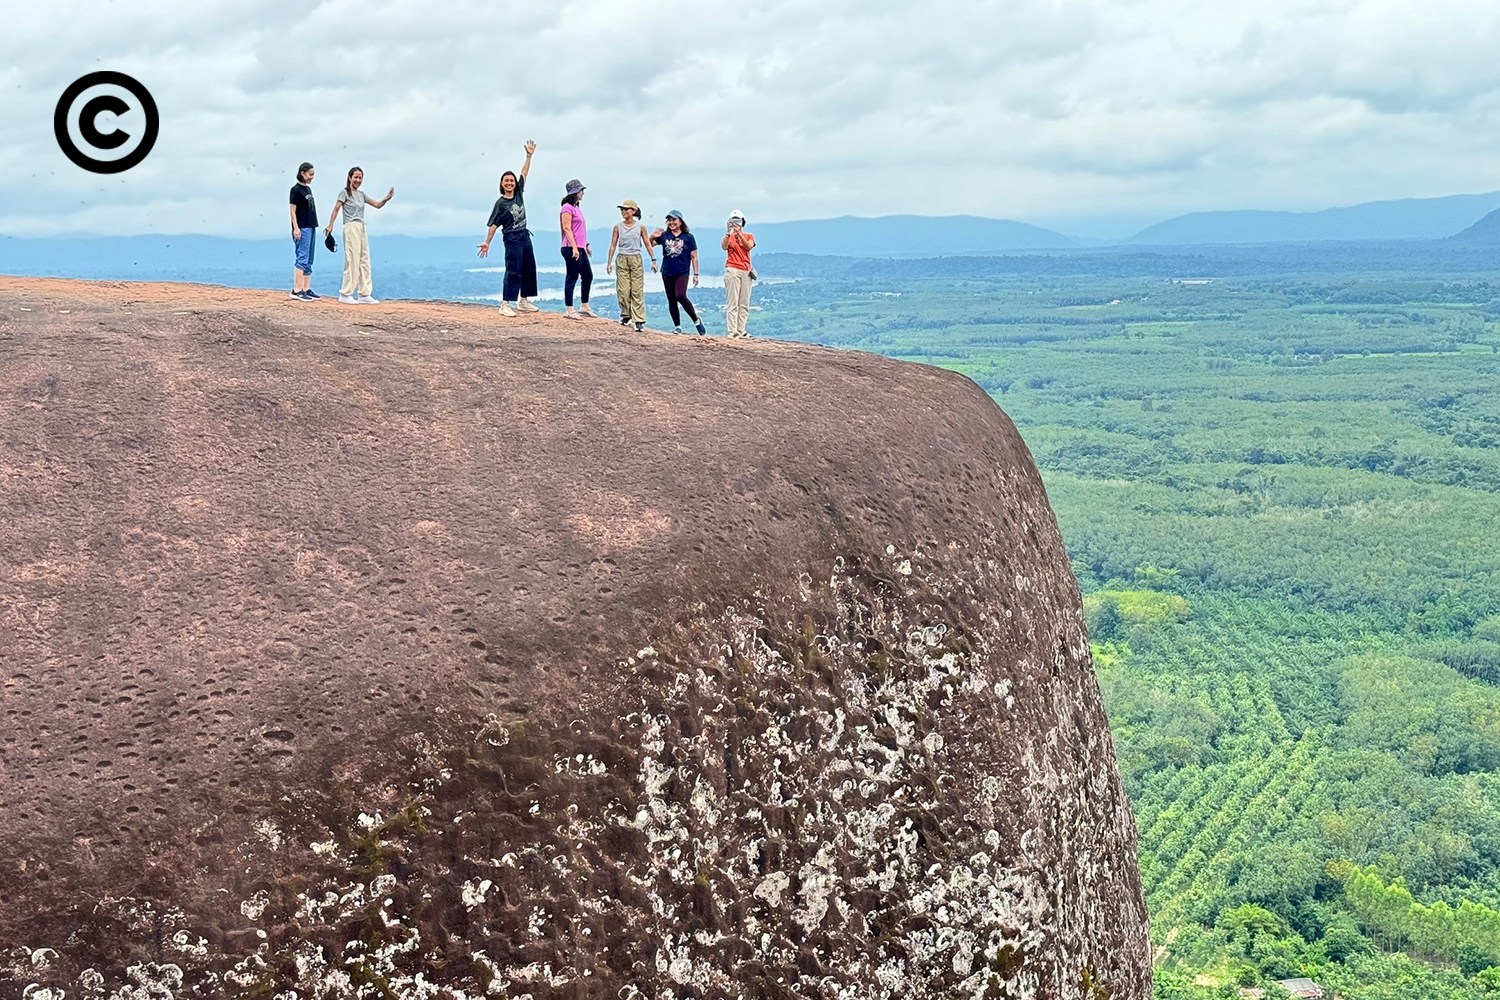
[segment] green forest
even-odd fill
[[[990,392],[1020,428],[1042,472],[1079,580],[1119,762],[1136,813],[1160,998],[1238,997],[1237,990],[1305,976],[1351,1000],[1500,997],[1500,544],[1500,268],[1472,249],[1344,245],[1171,253],[1094,253],[909,261],[773,260],[795,282],[759,286],[751,332],[882,353],[959,370]]]

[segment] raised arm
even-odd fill
[[[394,189],[392,186],[388,191],[387,195],[379,199],[366,199],[366,204],[377,209],[381,208],[390,201],[394,194]]]
[[[528,176],[532,158],[536,145],[534,141],[528,140],[525,145],[526,157],[522,168],[519,175],[523,178]]]

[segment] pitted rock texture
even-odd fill
[[[506,322],[488,310],[421,303],[352,308],[224,289],[0,280],[0,995],[39,999],[297,998],[1146,998],[1150,957],[1133,838],[1064,548],[1031,458],[1007,417],[968,379],[935,369],[799,345],[637,334],[545,316]]]

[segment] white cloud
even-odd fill
[[[551,228],[551,207],[568,177],[584,179],[596,223],[618,199],[636,197],[653,217],[672,207],[715,221],[736,206],[763,220],[893,212],[972,213],[1044,221],[1158,216],[1218,207],[1314,208],[1370,199],[1500,189],[1500,7],[1470,2],[1436,4],[1397,0],[1264,0],[1252,5],[1179,0],[961,0],[912,5],[884,0],[750,0],[726,7],[679,0],[474,4],[388,0],[310,4],[163,0],[150,4],[61,1],[9,11],[0,55],[0,233],[191,231],[280,236],[292,171],[305,158],[319,166],[318,194],[326,210],[348,165],[364,166],[372,190],[395,184],[398,198],[372,221],[388,233],[480,233],[501,170],[519,166],[522,140],[538,139],[531,197],[533,228]],[[52,105],[70,80],[100,67],[130,72],[152,89],[164,119],[156,151],[139,167],[115,178],[86,174],[63,159],[51,134]]]

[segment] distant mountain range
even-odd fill
[[[1488,243],[1500,243],[1500,210],[1490,212],[1466,229],[1452,237],[1452,240],[1459,242]]]
[[[1181,245],[1206,244],[1299,242],[1342,240],[1436,239],[1454,235],[1500,207],[1500,191],[1483,194],[1373,202],[1313,212],[1293,212],[1249,210],[1190,213],[1149,227],[1124,242],[1131,244]]]
[[[873,218],[849,216],[815,220],[747,225],[761,246],[791,253],[857,257],[927,257],[994,253],[1019,250],[1076,248],[1094,243],[1021,222],[964,215],[939,217],[893,215]]]
[[[1314,212],[1244,211],[1197,212],[1168,219],[1117,243],[1086,240],[1022,222],[963,215],[939,217],[896,215],[871,218],[849,216],[827,219],[749,224],[762,252],[862,258],[915,258],[1001,254],[1029,251],[1061,252],[1113,247],[1377,240],[1453,239],[1500,243],[1500,190],[1496,193],[1375,202]],[[288,238],[250,240],[193,235],[144,235],[140,236],[22,239],[0,236],[0,270],[15,273],[130,273],[141,270],[160,276],[180,268],[184,274],[213,269],[231,271],[247,267],[291,268]],[[504,253],[497,247],[488,262],[477,261],[474,237],[414,237],[376,233],[371,238],[383,263],[411,267],[502,266]],[[705,273],[721,264],[718,226],[697,228]],[[534,235],[540,265],[558,264],[556,235],[549,230]],[[596,269],[602,270],[610,236],[608,228],[591,230]]]

